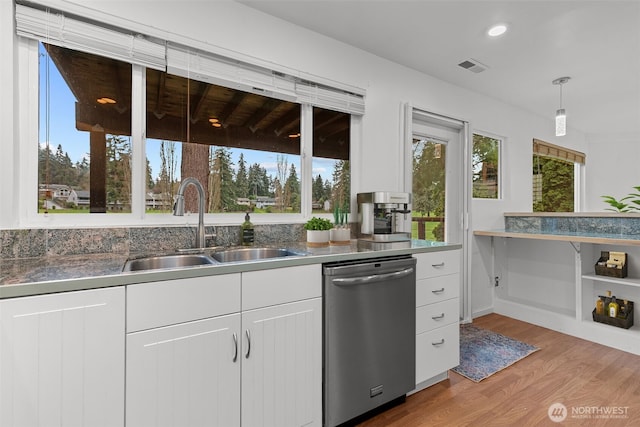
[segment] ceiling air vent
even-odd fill
[[[468,59],[458,64],[458,67],[459,66],[475,73],[479,73],[487,69],[488,67],[473,59]]]

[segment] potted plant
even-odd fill
[[[612,207],[604,210],[606,210],[618,212],[622,213],[631,212],[636,212],[640,211],[640,186],[634,186],[633,188],[639,193],[630,193],[624,197],[618,200],[611,196],[605,195],[606,196],[601,196],[607,204],[608,204]]]
[[[336,206],[333,213],[334,215],[334,222],[335,226],[330,230],[330,243],[337,245],[343,245],[350,244],[350,239],[351,235],[350,228],[348,224],[348,208],[341,207],[337,205]]]
[[[307,244],[310,246],[315,246],[319,247],[329,245],[330,231],[333,225],[330,220],[316,217],[313,217],[304,224],[305,230],[307,230]]]

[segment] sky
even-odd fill
[[[58,145],[62,145],[62,150],[68,154],[73,163],[81,161],[83,157],[89,158],[89,133],[75,130],[75,98],[52,61],[44,60],[46,53],[40,44],[40,126],[39,141],[43,148],[49,140],[50,151],[55,152]],[[277,173],[277,153],[265,152],[254,150],[232,149],[231,154],[234,170],[237,170],[237,165],[240,153],[243,153],[247,168],[254,163],[258,163],[267,170],[267,174],[275,177]],[[159,140],[148,140],[146,149],[152,172],[152,176],[155,180],[160,173],[161,165]],[[313,176],[321,175],[324,180],[332,181],[333,166],[335,161],[330,159],[313,158]],[[300,156],[288,155],[287,160],[289,165],[294,164],[300,177]]]

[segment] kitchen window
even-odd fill
[[[473,133],[473,140],[472,167],[473,198],[484,199],[499,199],[501,190],[500,179],[500,163],[502,140],[503,139],[478,133]]]
[[[580,175],[581,167],[585,162],[585,154],[577,151],[545,142],[534,138],[533,143],[533,186],[532,191],[534,212],[570,212],[579,211]]]
[[[65,46],[68,38],[31,28],[31,24],[39,19],[48,22],[57,18],[60,14],[16,4],[18,40],[27,78],[21,81],[23,87],[32,87],[28,79],[38,79],[38,136],[28,131],[38,152],[28,149],[28,157],[37,157],[38,202],[30,208],[30,222],[65,223],[78,215],[52,215],[56,214],[119,213],[122,221],[109,214],[107,222],[126,223],[164,218],[161,222],[181,221],[169,216],[179,182],[190,175],[199,178],[206,190],[207,212],[220,214],[246,212],[299,215],[300,220],[314,214],[329,214],[336,205],[348,207],[350,199],[350,152],[353,118],[364,113],[363,93],[324,85],[168,42],[147,41],[138,60],[84,45]],[[78,21],[78,27],[92,31],[117,31]],[[187,188],[186,210],[196,211],[195,196]],[[156,62],[149,58],[158,45],[163,49]]]

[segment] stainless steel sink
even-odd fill
[[[230,262],[254,261],[263,259],[278,258],[290,256],[300,256],[307,255],[303,252],[298,252],[287,249],[277,248],[260,248],[251,247],[247,248],[237,248],[214,252],[211,256],[216,260],[223,263]]]
[[[127,260],[122,271],[127,272],[162,269],[172,269],[197,266],[215,264],[216,262],[209,256],[202,254],[177,254],[173,255],[166,255],[149,257]]]

